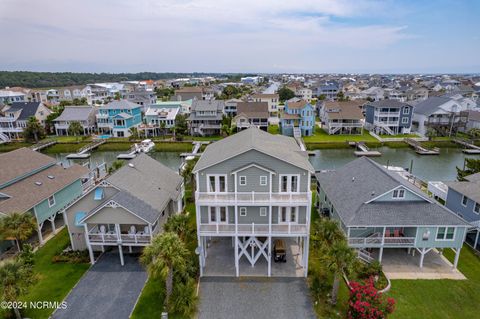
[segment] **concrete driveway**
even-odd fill
[[[306,282],[304,278],[281,278],[277,277],[265,278],[241,278],[241,279],[229,277],[202,277],[200,285],[200,302],[198,315],[198,319],[222,319],[226,318],[233,319],[258,318],[262,319],[269,318],[283,319],[300,318],[315,318],[313,307]]]
[[[138,258],[127,254],[124,255],[125,261],[125,265],[121,267],[117,249],[110,252],[105,253],[89,271],[85,274],[66,298],[67,308],[58,310],[53,314],[51,318],[66,319],[80,319],[113,318],[120,319],[129,317],[141,292],[147,279],[147,274],[138,262]]]

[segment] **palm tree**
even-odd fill
[[[137,128],[135,127],[133,127],[129,129],[129,131],[130,135],[129,140],[137,140],[139,137],[139,133]]]
[[[341,240],[345,240],[345,236],[338,224],[335,220],[327,218],[320,218],[314,222],[312,236],[311,235],[312,244],[317,248],[328,248],[332,246],[336,242]]]
[[[31,267],[23,262],[20,258],[16,260],[5,262],[0,268],[0,282],[1,300],[14,303],[19,300],[19,296],[24,295],[27,293],[30,287],[35,281],[35,276]],[[13,310],[17,319],[21,319],[22,317],[19,308],[13,308]]]
[[[165,280],[166,289],[165,308],[168,309],[170,299],[173,289],[173,276],[174,270],[181,272],[186,270],[186,259],[188,255],[188,251],[183,242],[177,234],[170,232],[164,232],[163,234],[154,237],[151,245],[146,247],[141,258],[141,262],[146,266],[150,276],[164,278]]]
[[[0,234],[3,239],[13,238],[16,242],[17,247],[18,251],[21,251],[21,242],[27,240],[30,236],[35,230],[37,225],[34,217],[27,213],[14,213],[1,219],[0,220]]]
[[[189,234],[189,218],[187,214],[176,214],[170,217],[169,217],[167,221],[164,225],[164,231],[167,232],[172,232],[178,234],[178,235],[182,241],[186,242],[185,239]]]
[[[160,124],[160,128],[163,140],[165,138],[165,134],[166,124],[163,120]]]
[[[72,121],[69,125],[68,130],[69,134],[76,136],[81,134],[85,131],[84,130],[80,122],[76,121]]]
[[[34,142],[38,142],[39,138],[43,136],[45,134],[45,130],[44,129],[38,120],[33,116],[28,119],[26,126],[24,130],[24,134],[27,139],[31,139],[33,136]]]
[[[341,240],[334,243],[330,248],[328,252],[325,256],[325,263],[328,269],[332,271],[334,276],[332,289],[331,294],[331,302],[334,306],[337,302],[337,299],[340,282],[341,277],[343,273],[350,271],[353,265],[356,260],[356,257],[352,249],[350,248],[345,240]]]

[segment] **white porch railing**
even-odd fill
[[[199,204],[220,203],[243,203],[241,204],[250,203],[273,203],[271,202],[280,203],[309,203],[310,199],[310,193],[305,192],[299,193],[280,193],[258,192],[230,192],[218,193],[196,192],[196,200]]]
[[[249,224],[224,224],[217,223],[213,224],[200,224],[199,232],[204,235],[221,234],[228,235],[226,234],[245,235],[260,235],[283,234],[294,234],[303,235],[308,233],[308,229],[306,224],[296,224],[292,223],[282,224],[257,224],[253,223]]]
[[[382,237],[351,237],[347,239],[350,246],[357,247],[383,246],[387,246],[392,247],[398,246],[402,247],[407,246],[414,246],[415,242],[415,237],[384,237],[382,241]]]
[[[98,231],[98,226],[94,226],[88,233],[88,239],[90,243],[94,243],[115,244],[149,244],[151,241],[151,234],[140,232],[128,234],[120,233],[113,231],[104,232],[104,233]]]

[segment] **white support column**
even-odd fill
[[[90,262],[93,266],[95,263],[95,261],[93,251],[91,246],[89,242],[88,231],[88,227],[86,223],[84,223],[84,228],[85,232],[84,233],[87,247],[89,252]]]
[[[268,277],[271,277],[271,236],[269,236],[268,239],[268,248],[267,254],[268,258],[267,263],[268,261]]]
[[[201,236],[198,236],[198,244],[200,249],[199,250],[199,263],[200,277],[204,276],[203,275],[203,270],[204,266],[203,259],[203,252],[206,248],[203,245],[203,240]]]
[[[421,253],[420,259],[420,263],[419,267],[422,268],[423,268],[423,264],[425,253],[425,248],[421,248],[423,249],[419,252]]]
[[[235,253],[234,255],[235,261],[236,277],[239,277],[239,264],[238,249],[239,239],[238,241],[238,236],[235,236]]]
[[[303,241],[304,249],[303,248],[304,252],[304,276],[307,277],[308,273],[308,269],[309,251],[309,236],[307,235]]]
[[[37,231],[39,239],[40,246],[41,246],[45,243],[44,242],[42,234],[42,231],[43,223],[39,224],[37,224]]]
[[[379,252],[379,256],[378,260],[380,264],[382,262],[383,252],[384,247],[382,246],[381,245]]]
[[[453,266],[454,269],[457,269],[459,259],[460,255],[460,252],[462,247],[461,246],[454,251],[456,252]]]
[[[128,246],[129,248],[129,253],[132,253],[132,246]]]
[[[380,249],[379,254],[379,258],[378,260],[380,264],[382,261],[384,245],[385,241],[386,227],[383,227],[382,240]]]
[[[56,234],[55,220],[55,216],[52,216],[50,220],[52,228],[52,233],[55,234]]]
[[[120,259],[121,265],[124,266],[124,259],[122,246],[123,245],[119,244],[118,247]]]
[[[479,239],[480,231],[480,229],[477,229],[476,234],[475,240],[473,248],[476,249]]]

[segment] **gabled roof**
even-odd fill
[[[121,99],[123,100],[115,100],[107,104],[100,107],[102,109],[130,109],[141,108],[142,106],[138,104],[125,100]]]
[[[286,107],[288,107],[288,109],[302,109],[308,104],[310,104],[306,101],[303,100],[296,102],[286,102]]]
[[[446,208],[426,198],[426,195],[395,172],[390,171],[367,157],[362,157],[347,164],[338,170],[319,173],[316,174],[317,180],[338,213],[344,224],[348,226],[364,226],[387,225],[403,226],[424,225],[455,225],[464,226],[468,224]],[[418,196],[418,200],[410,201],[370,201],[398,187],[402,187]]]
[[[149,205],[157,210],[157,215],[161,212],[171,199],[176,199],[180,192],[180,187],[184,179],[169,168],[145,154],[141,153],[134,159],[107,178],[107,181],[116,187],[128,193]]]
[[[54,120],[54,122],[65,121],[83,121],[88,120],[91,114],[95,109],[91,106],[85,105],[87,106],[69,106],[65,107],[65,108],[61,115]]]
[[[38,109],[41,104],[41,102],[14,102],[8,110],[8,111],[15,112],[19,110],[21,110],[20,116],[19,116],[17,120],[21,120],[25,121],[29,119],[30,117],[35,116],[36,113]]]
[[[194,100],[192,104],[192,111],[222,111],[224,108],[224,101],[222,100]]]
[[[480,173],[476,173],[465,177],[466,181],[454,181],[445,183],[449,189],[452,189],[478,203],[480,203]]]
[[[246,117],[251,118],[268,118],[269,116],[268,107],[268,103],[266,102],[238,102],[237,107],[237,114],[244,114]]]
[[[422,101],[415,105],[415,113],[424,115],[428,116],[432,114],[438,110],[440,106],[451,101],[453,101],[449,98],[445,97],[433,96],[433,97],[426,98],[428,99]]]
[[[329,119],[352,119],[359,120],[364,118],[361,108],[365,101],[355,100],[353,101],[341,101],[343,102],[335,101],[326,101],[323,107]]]
[[[263,131],[255,127],[250,128],[208,145],[194,168],[194,172],[201,170],[241,154],[250,150],[254,150],[271,156],[283,161],[311,172],[314,172],[314,169],[310,163],[307,156],[301,152],[301,149],[293,138],[281,135],[274,135]]]

